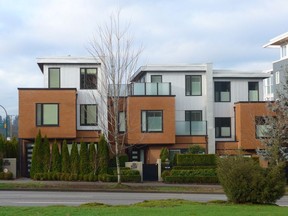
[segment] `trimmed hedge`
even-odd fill
[[[3,180],[12,180],[13,178],[13,173],[9,171],[7,173],[1,172],[0,173],[0,179]]]
[[[204,176],[213,177],[217,176],[216,171],[215,169],[196,169],[192,170],[171,170],[171,176],[184,177],[193,177],[197,176],[204,177]]]
[[[35,180],[39,180],[64,181],[89,181],[91,182],[98,181],[98,176],[91,173],[83,175],[72,174],[68,173],[50,172],[48,173],[37,173],[35,174],[33,179]]]
[[[174,165],[173,170],[188,170],[203,169],[215,169],[218,167],[216,166],[175,166]]]
[[[139,175],[121,175],[121,181],[124,182],[141,182],[141,176]],[[100,174],[102,175],[99,175],[99,181],[106,182],[117,182],[117,175],[104,174]]]
[[[178,154],[177,157],[177,165],[180,166],[215,166],[216,164],[216,156],[213,154],[206,154],[202,155],[192,154]]]
[[[164,176],[164,181],[167,183],[218,183],[218,178],[215,176],[166,176],[165,178]]]

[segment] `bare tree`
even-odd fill
[[[257,124],[260,125],[258,132],[261,134],[260,140],[264,145],[266,149],[258,149],[256,152],[268,160],[270,165],[278,165],[284,162],[288,161],[288,80],[286,79],[284,83],[283,82],[277,90],[275,95],[277,99],[273,102],[268,103],[268,109],[274,114],[270,116],[264,116],[260,118]]]
[[[118,183],[121,183],[119,156],[124,149],[124,145],[126,137],[126,117],[125,113],[126,109],[126,99],[129,89],[129,83],[132,75],[135,71],[140,54],[142,52],[142,48],[134,49],[134,43],[129,31],[130,24],[127,24],[122,27],[120,20],[120,10],[110,16],[109,22],[102,26],[98,26],[98,31],[91,42],[91,45],[89,51],[96,59],[100,60],[101,66],[101,75],[98,79],[99,87],[103,90],[99,91],[101,103],[104,103],[107,109],[107,117],[104,113],[105,118],[99,119],[101,126],[103,132],[112,152],[115,154],[117,170]],[[98,113],[102,113],[100,109]],[[107,123],[104,122],[108,119]]]

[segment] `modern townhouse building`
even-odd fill
[[[285,33],[280,35],[276,37],[271,39],[268,43],[263,46],[265,48],[278,48],[280,52],[280,58],[272,63],[272,68],[274,68],[268,72],[272,75],[269,78],[264,81],[265,90],[264,95],[265,93],[264,98],[267,100],[275,100],[277,97],[277,91],[281,91],[281,89],[282,85],[286,82],[287,78],[288,70],[288,32]]]
[[[46,135],[52,143],[55,139],[61,142],[65,138],[69,143],[76,142],[97,142],[103,126],[107,125],[107,118],[105,114],[108,108],[100,101],[104,100],[100,96],[100,92],[104,90],[99,81],[102,75],[101,64],[93,58],[84,58],[63,57],[59,58],[40,58],[36,61],[43,75],[44,81],[44,88],[19,88],[19,133],[21,157],[20,165],[21,167],[21,175],[26,176],[29,172],[32,155],[32,150],[36,134],[41,130],[42,136]],[[100,111],[103,115],[97,115]]]
[[[204,147],[207,153],[215,153],[220,155],[241,153],[249,155],[255,155],[255,150],[262,147],[258,138],[261,137],[261,121],[256,120],[268,114],[263,96],[263,80],[270,76],[266,73],[251,71],[245,72],[221,70],[214,70],[212,64],[192,64],[190,65],[154,65],[140,67],[133,76],[128,89],[123,96],[123,103],[126,103],[125,110],[119,110],[119,132],[125,132],[125,148],[130,161],[140,161],[144,164],[155,164],[163,147],[169,148],[171,160],[175,154],[185,152],[191,145],[198,145]],[[36,135],[39,130],[52,141],[56,139],[60,142],[65,139],[68,143],[77,142],[98,142],[99,136],[107,126],[107,101],[109,97],[102,97],[106,87],[101,85],[100,81],[103,77],[102,64],[93,58],[82,58],[65,57],[61,58],[39,58],[37,62],[44,77],[44,88],[19,88],[19,133],[21,152],[21,168],[23,177],[28,174],[32,148]]]

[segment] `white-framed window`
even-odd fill
[[[287,55],[287,44],[283,45],[281,47],[281,58],[285,58]]]
[[[275,74],[275,82],[276,84],[280,84],[280,74],[278,70]]]
[[[125,112],[121,111],[123,112],[119,112],[118,115],[118,131],[121,132],[125,132],[126,130],[126,117]]]
[[[151,110],[147,111],[141,111],[141,125],[142,123],[141,130],[143,132],[162,132],[163,130],[163,111],[155,110]]]

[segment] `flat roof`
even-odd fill
[[[246,71],[228,70],[213,70],[213,78],[254,78],[263,79],[268,78],[270,77],[270,73],[266,72],[258,71]]]
[[[278,47],[283,44],[286,43],[288,43],[288,32],[285,33],[280,35],[276,37],[271,39],[267,44],[263,45],[264,48],[269,47]]]
[[[42,72],[43,72],[43,68],[44,64],[96,64],[96,65],[100,64],[100,60],[94,57],[79,57],[66,56],[62,57],[43,57],[37,58],[37,63]]]
[[[133,75],[131,79],[131,81],[135,81],[134,80],[147,72],[190,72],[200,72],[198,71],[205,72],[207,69],[207,65],[211,64],[209,63],[207,64],[188,64],[170,65],[149,65],[141,66]]]

